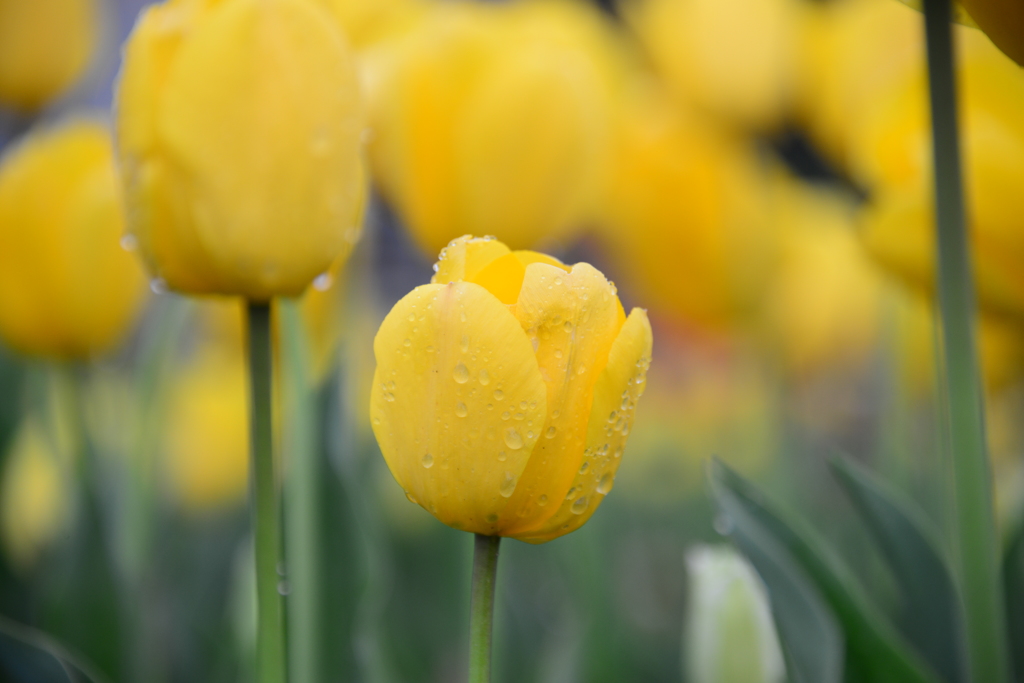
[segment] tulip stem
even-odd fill
[[[1008,679],[1008,658],[1002,590],[999,573],[991,487],[991,470],[987,455],[983,418],[983,400],[973,326],[975,318],[973,284],[965,222],[958,134],[954,50],[951,22],[951,0],[925,0],[924,7],[933,137],[938,256],[938,290],[941,307],[945,383],[948,393],[948,431],[952,450],[955,538],[958,561],[960,589],[964,607],[970,679],[977,682],[1005,683]]]
[[[489,683],[491,671],[491,660],[494,599],[500,537],[475,534],[474,546],[471,601],[469,683]]]
[[[278,568],[281,555],[281,542],[279,494],[273,455],[272,414],[272,361],[270,304],[249,302],[248,308],[249,364],[250,371],[251,507],[254,540],[257,595],[257,626],[256,673],[258,683],[285,683],[285,658],[282,597],[279,588]]]

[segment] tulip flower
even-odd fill
[[[771,219],[765,189],[767,177],[754,151],[745,142],[701,120],[676,109],[660,92],[644,92],[626,101],[618,119],[614,163],[602,204],[601,236],[609,246],[608,253],[630,284],[641,290],[654,306],[705,329],[723,331],[750,317],[760,305],[777,260],[778,240]]]
[[[415,24],[428,9],[429,0],[318,0],[332,12],[352,46],[357,49],[368,48]]]
[[[374,173],[386,197],[393,203],[420,246],[433,254],[459,234],[488,232],[518,248],[561,237],[587,219],[606,163],[609,90],[614,77],[605,25],[582,7],[565,3],[524,2],[484,5],[455,1],[438,7],[421,25],[377,58],[371,100],[371,157]]]
[[[190,294],[233,294],[261,303],[276,295],[298,295],[352,245],[358,235],[354,223],[360,201],[361,186],[358,153],[361,118],[355,66],[343,36],[327,10],[307,0],[228,0],[219,4],[174,0],[146,9],[127,43],[117,95],[118,138],[131,221],[129,227],[150,270],[161,286]]]
[[[471,629],[470,683],[489,681],[494,578],[500,537],[507,536],[533,543],[546,542],[582,527],[611,490],[638,402],[645,387],[653,339],[645,310],[635,309],[626,317],[613,285],[588,263],[567,266],[541,253],[511,250],[497,239],[463,236],[442,250],[431,284],[420,286],[400,300],[385,318],[374,340],[376,367],[370,404],[373,429],[390,471],[409,497],[447,525],[476,534]]]
[[[27,112],[36,111],[62,95],[79,82],[92,62],[97,45],[100,26],[100,9],[98,0],[0,0],[0,102]]]
[[[686,558],[689,580],[689,597],[683,645],[686,680],[692,683],[778,683],[785,679],[785,664],[769,606],[767,592],[758,575],[745,559],[729,547],[702,546],[689,551]]]
[[[36,420],[28,419],[23,423],[5,460],[0,487],[0,532],[6,553],[12,565],[21,570],[29,569],[41,553],[68,524],[70,515],[65,467],[69,450],[56,433],[48,433]]]
[[[966,202],[979,306],[999,315],[1020,318],[1024,313],[1024,223],[1019,208],[1019,190],[1024,181],[1024,122],[1019,115],[1024,108],[1024,73],[979,33],[960,26],[964,155]],[[929,140],[931,134],[927,109],[927,94],[922,73],[911,69],[878,96],[877,105],[862,130],[856,167],[859,176],[872,189],[872,205],[864,220],[863,240],[872,255],[887,269],[922,290],[930,291],[934,283],[935,257]]]
[[[995,45],[1020,66],[1024,66],[1024,6],[1018,0],[960,0],[960,3],[979,28],[985,32]]]
[[[11,346],[26,353],[58,359],[80,359],[107,351],[121,339],[137,314],[145,295],[145,279],[137,260],[121,247],[124,219],[110,136],[105,126],[95,121],[79,120],[31,134],[7,154],[0,165],[0,297],[0,336]]]
[[[807,8],[798,0],[634,0],[624,4],[625,14],[658,72],[663,76],[676,96],[684,102],[739,124],[761,128],[772,128],[779,125],[793,95],[798,61],[797,46]]]
[[[645,311],[636,308],[626,318],[613,285],[588,263],[570,267],[537,252],[512,252],[496,239],[462,237],[443,250],[434,279],[401,299],[386,317],[373,343],[377,364],[371,403],[372,426],[390,470],[407,495],[448,525],[478,534],[508,536],[534,543],[546,542],[582,526],[612,487],[650,362],[651,332]]]

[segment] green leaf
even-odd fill
[[[731,539],[754,566],[767,588],[774,619],[786,661],[788,677],[792,683],[839,683],[842,679],[844,639],[833,614],[811,581],[785,548],[779,544],[730,489],[718,486],[712,473],[712,483],[717,503],[729,522]]]
[[[766,533],[789,552],[816,585],[825,601],[829,604],[843,630],[846,644],[846,680],[861,680],[873,683],[934,683],[938,680],[930,668],[906,644],[901,636],[871,602],[843,565],[830,560],[807,530],[797,531],[774,512],[755,487],[716,459],[711,464],[710,475],[716,498],[721,501],[723,492],[730,492],[743,511],[758,521]],[[723,509],[735,525],[737,521],[734,507]]]
[[[941,551],[934,533],[921,514],[902,494],[888,486],[850,459],[838,457],[831,461],[833,470],[880,547],[898,583],[903,600],[901,625],[904,636],[929,663],[943,680],[951,683],[967,681],[968,675],[964,651],[962,614],[950,565]]]
[[[6,683],[104,683],[105,679],[68,652],[47,635],[0,616],[0,679]]]
[[[1024,523],[1021,523],[1012,536],[1005,553],[1003,563],[1003,575],[1011,654],[1013,667],[1017,681],[1024,681]]]

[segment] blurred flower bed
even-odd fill
[[[373,337],[385,315],[406,292],[429,281],[438,251],[463,234],[493,235],[513,249],[538,249],[569,263],[586,260],[612,280],[625,309],[646,307],[655,340],[644,394],[609,498],[580,530],[538,547],[506,542],[498,595],[496,681],[780,681],[774,634],[741,619],[765,622],[762,588],[722,545],[705,479],[707,459],[716,455],[809,519],[890,615],[900,610],[891,579],[827,470],[829,456],[846,453],[909,493],[945,537],[950,535],[948,461],[937,376],[931,152],[922,16],[896,0],[509,0],[295,0],[346,36],[362,98],[343,102],[326,88],[308,122],[277,118],[273,144],[286,146],[324,115],[333,127],[303,155],[348,145],[359,153],[359,164],[281,170],[296,182],[261,195],[238,179],[258,164],[257,127],[187,140],[195,168],[230,168],[203,188],[172,158],[173,122],[202,116],[174,100],[220,53],[179,56],[182,26],[218,4],[213,0],[172,0],[146,19],[147,40],[133,44],[148,72],[121,74],[122,47],[144,5],[136,0],[0,0],[0,618],[49,634],[108,681],[251,681],[255,605],[248,524],[249,426],[242,304],[228,297],[186,298],[170,290],[209,291],[229,281],[256,297],[279,285],[297,296],[298,327],[275,305],[276,340],[297,330],[307,374],[321,510],[319,534],[321,681],[463,681],[470,540],[409,502],[386,465],[372,432]],[[1024,73],[979,30],[957,25],[965,187],[979,305],[977,325],[1000,531],[1008,534],[1024,513],[1024,217]],[[201,190],[255,222],[273,213],[315,228],[340,214],[352,224],[330,256],[311,249],[295,272],[253,274],[242,265],[222,282],[207,272],[193,282],[175,271],[160,216],[137,216],[151,197],[197,197]],[[295,436],[294,387],[280,371],[274,398],[280,446]],[[343,184],[354,189],[341,206],[320,201],[319,188]],[[736,592],[740,618],[706,597],[711,590]],[[751,634],[717,655],[716,628]],[[224,251],[255,249],[245,225]],[[741,660],[739,678],[722,678],[716,661]],[[114,100],[132,116],[114,135]],[[291,238],[258,248],[300,251]],[[267,96],[266,117],[289,111]],[[172,267],[158,276],[145,271],[161,258]],[[125,226],[141,219],[151,226],[138,236]],[[305,271],[323,271],[303,293]],[[243,95],[203,91],[215,102]]]

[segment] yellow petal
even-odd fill
[[[410,497],[448,525],[471,532],[493,534],[502,532],[500,518],[540,436],[547,407],[546,391],[531,344],[509,309],[483,288],[473,283],[454,282],[421,286],[399,301],[384,320],[374,342],[377,364],[370,404],[373,429],[392,474]]]
[[[158,133],[164,154],[188,195],[185,200],[199,242],[216,268],[222,287],[218,293],[240,294],[259,301],[274,295],[299,295],[317,275],[324,273],[343,248],[358,198],[358,142],[361,126],[355,67],[341,33],[324,10],[304,0],[230,0],[211,9],[181,45],[168,74],[159,107]]]
[[[548,416],[543,428],[543,436],[529,461],[503,520],[509,527],[509,535],[523,533],[538,527],[557,510],[557,504],[566,494],[582,462],[587,436],[587,426],[595,385],[608,360],[609,351],[622,325],[620,306],[612,286],[599,271],[585,263],[576,264],[570,271],[544,263],[533,263],[526,268],[526,275],[515,310],[516,316],[534,346],[540,371],[547,388]]]
[[[526,272],[526,267],[531,263],[545,263],[559,267],[568,272],[570,268],[554,258],[538,252],[528,251],[516,251],[494,260],[479,272],[467,280],[479,284],[496,296],[504,303],[510,305],[516,303]]]
[[[452,241],[441,251],[438,261],[435,265],[435,274],[430,282],[437,284],[444,284],[457,281],[469,281],[493,261],[511,252],[506,245],[491,237],[476,237],[465,235]]]
[[[625,322],[609,353],[608,362],[594,390],[594,397],[587,427],[585,459],[578,470],[567,495],[561,499],[556,513],[541,527],[515,536],[521,540],[533,543],[542,543],[575,530],[586,522],[612,488],[614,480],[634,417],[636,405],[646,386],[646,374],[650,363],[652,347],[652,332],[645,310],[635,308]]]

